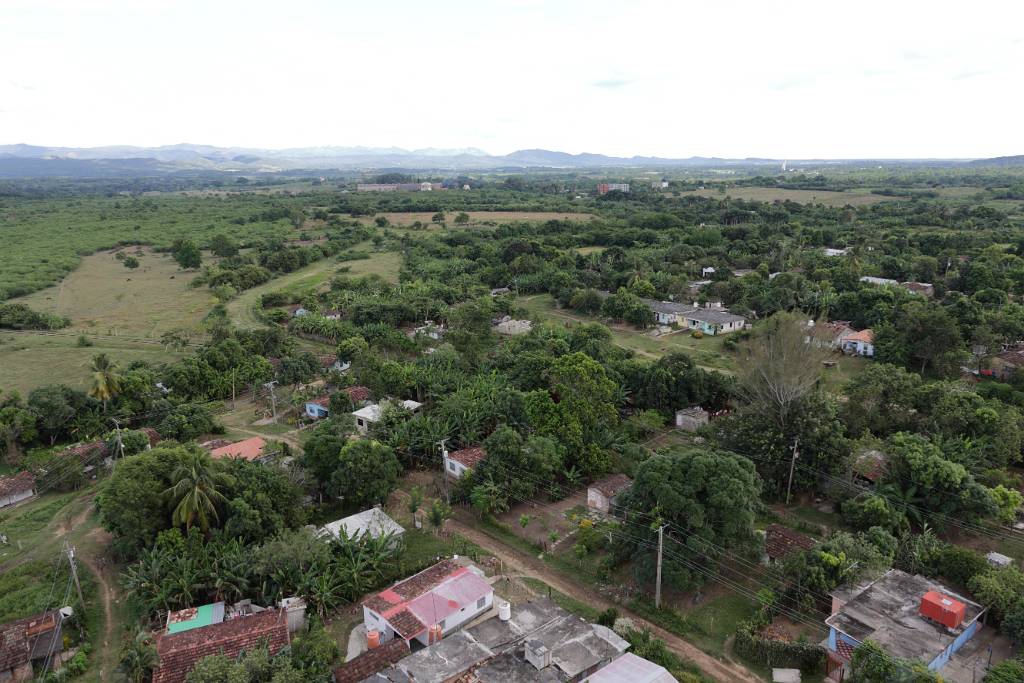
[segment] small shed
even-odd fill
[[[479,446],[475,446],[454,451],[449,453],[447,450],[443,451],[443,460],[446,476],[454,478],[460,478],[469,470],[474,468],[486,457],[486,453],[485,449]]]
[[[587,496],[587,504],[589,508],[597,510],[605,514],[609,514],[616,498],[632,486],[632,478],[620,473],[611,475],[593,483],[588,487]]]
[[[1012,558],[997,552],[993,551],[986,554],[986,559],[991,566],[998,568],[1008,567],[1013,565],[1014,562]]]
[[[709,420],[709,413],[699,406],[692,406],[676,411],[675,417],[675,428],[685,431],[693,432],[708,424]]]

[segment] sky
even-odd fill
[[[528,148],[621,155],[805,158],[976,158],[1024,153],[1024,1],[931,1],[675,0],[465,0],[358,2],[351,0],[0,0],[0,142],[61,146],[200,144],[264,148],[335,146],[478,148],[497,155]]]

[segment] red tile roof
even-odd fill
[[[346,387],[341,391],[344,391],[354,403],[363,401],[370,400],[371,396],[370,390],[366,387],[357,385],[357,386]]]
[[[613,474],[606,477],[591,484],[590,487],[598,491],[607,498],[611,498],[625,490],[632,485],[632,479],[625,475],[621,474]]]
[[[35,615],[0,625],[0,673],[18,667],[30,661],[33,650],[44,653],[49,650],[49,643],[45,643],[45,647],[41,651],[33,647],[32,640],[43,634],[52,634],[48,636],[53,640],[52,632],[56,624],[57,613],[52,612],[45,614]],[[54,651],[58,651],[62,648],[60,643],[54,642]]]
[[[772,559],[781,559],[800,550],[807,550],[813,548],[817,543],[810,537],[779,524],[771,524],[766,529],[765,547],[767,556]]]
[[[486,456],[486,452],[484,448],[478,446],[463,449],[452,452],[448,455],[449,459],[454,460],[459,463],[468,468],[472,468],[479,464]]]
[[[307,402],[313,404],[326,408],[329,407],[330,398],[327,396],[323,396],[312,399]]]
[[[853,466],[853,471],[871,482],[877,482],[886,471],[887,463],[887,455],[880,451],[872,449],[861,453],[856,459]]]
[[[873,333],[871,329],[866,329],[854,333],[846,337],[844,341],[845,342],[857,341],[867,343],[873,343]]]
[[[151,447],[154,446],[162,440],[161,435],[157,431],[157,430],[151,427],[144,427],[139,430],[146,434],[149,439]]]
[[[426,625],[407,608],[403,608],[385,618],[394,629],[398,635],[407,640],[413,638],[426,630]]]
[[[227,458],[239,458],[251,461],[260,457],[263,453],[266,443],[261,437],[253,437],[248,439],[213,449],[210,454],[214,459]]]
[[[13,496],[24,492],[33,490],[35,486],[35,478],[30,472],[22,471],[15,475],[4,477],[0,477],[0,497]]]
[[[160,664],[153,674],[152,683],[182,683],[198,661],[204,657],[222,653],[232,658],[243,652],[266,644],[272,656],[290,642],[285,610],[271,609],[263,612],[173,634],[162,634],[157,637],[156,646]]]
[[[351,660],[334,670],[334,678],[336,683],[358,683],[389,666],[393,665],[408,655],[410,651],[408,643],[403,638],[394,638],[375,649],[369,650]]]
[[[106,456],[108,450],[105,441],[96,441],[77,445],[67,449],[66,454],[77,456],[83,463]]]

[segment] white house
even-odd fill
[[[28,499],[35,495],[35,478],[30,472],[24,471],[12,476],[0,477],[0,509]]]
[[[371,425],[377,422],[382,418],[383,412],[383,404],[370,404],[351,413],[355,417],[357,430],[364,435],[367,433]],[[415,412],[420,408],[422,404],[418,402],[410,400],[404,400],[396,404],[411,412]]]
[[[460,478],[469,470],[473,468],[486,457],[486,451],[481,447],[477,446],[463,449],[452,452],[446,450],[442,451],[444,469],[447,476],[454,478]]]
[[[381,644],[397,637],[426,645],[458,629],[464,624],[492,608],[494,591],[483,577],[483,572],[474,566],[463,566],[452,559],[446,559],[362,601],[365,627],[368,633],[374,631],[379,634]]]
[[[844,352],[854,355],[869,357],[874,357],[873,333],[871,329],[865,329],[846,336],[842,342],[842,348]]]
[[[675,427],[680,430],[693,432],[708,424],[709,420],[709,413],[700,406],[693,406],[678,410],[675,414]]]
[[[374,507],[356,514],[327,524],[318,530],[318,535],[325,538],[340,538],[343,532],[346,538],[357,539],[367,535],[372,538],[379,538],[391,534],[396,544],[400,539],[406,530],[396,522],[379,507]]]

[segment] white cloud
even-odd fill
[[[400,0],[376,4],[322,0],[256,1],[10,0],[0,3],[0,62],[6,66],[0,85],[0,142],[71,145],[200,143],[268,147],[351,145],[419,147],[480,147],[498,154],[529,146],[613,154],[805,157],[962,157],[1022,153],[1024,145],[1018,121],[1024,98],[1024,42],[1019,38],[1024,2],[836,2],[761,0],[704,3],[585,0],[439,0],[429,3]]]

